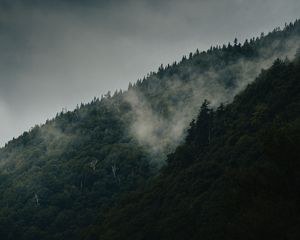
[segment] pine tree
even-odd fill
[[[210,140],[211,126],[211,122],[212,112],[210,108],[209,110],[209,104],[210,104],[208,100],[204,100],[204,101],[200,109],[200,112],[197,118],[196,127],[195,126],[196,140],[196,145],[203,146],[204,146],[208,145]]]

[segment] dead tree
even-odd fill
[[[98,160],[96,159],[91,162],[90,163],[90,167],[92,168],[93,172],[95,172],[97,163],[98,163]]]
[[[35,201],[37,206],[39,206],[39,198],[37,194],[35,192],[34,197]]]
[[[115,179],[120,186],[120,179],[118,175],[117,174],[117,169],[116,164],[113,164],[112,167],[112,172]]]

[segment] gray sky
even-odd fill
[[[72,109],[78,104],[89,101],[95,96],[99,96],[110,90],[125,89],[130,81],[133,82],[150,72],[156,70],[161,63],[166,64],[180,59],[184,55],[196,49],[204,50],[213,45],[227,43],[236,37],[241,40],[267,32],[276,27],[300,17],[300,0],[294,0],[184,0],[171,0],[167,1],[151,0],[124,0],[108,1],[84,0],[0,0],[0,121],[0,146],[36,124],[43,123],[47,118],[51,118],[63,108]]]

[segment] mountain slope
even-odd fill
[[[142,80],[138,80],[134,85],[130,85],[128,91],[116,92],[113,96],[109,93],[100,100],[96,98],[90,103],[79,107],[71,112],[63,112],[41,126],[37,126],[10,142],[0,150],[0,239],[79,239],[92,229],[103,217],[103,210],[113,204],[120,194],[135,189],[157,174],[157,169],[165,164],[165,158],[183,139],[187,127],[192,118],[196,116],[200,104],[206,97],[214,105],[224,101],[231,101],[234,95],[255,78],[262,68],[270,66],[275,58],[294,55],[300,37],[300,21],[287,25],[283,31],[277,29],[265,36],[247,41],[242,45],[237,43],[219,47],[214,47],[205,52],[191,54],[188,58],[184,57],[180,63],[175,63],[170,66],[160,67],[157,73],[152,73]]]
[[[192,122],[185,143],[178,147],[175,152],[168,157],[168,165],[163,169],[162,174],[152,181],[147,187],[128,196],[115,208],[108,213],[104,224],[99,232],[100,239],[165,239],[300,239],[300,209],[299,205],[300,197],[300,175],[300,57],[291,63],[276,60],[270,69],[261,73],[254,83],[249,85],[242,93],[235,97],[233,103],[226,106],[222,105],[216,110],[210,109],[207,100],[203,103],[196,122]]]

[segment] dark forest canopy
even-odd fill
[[[279,124],[287,118],[290,123],[297,117],[297,87],[296,83],[298,64],[277,60],[270,70],[261,73],[255,84],[251,85],[229,105],[218,105],[223,102],[232,102],[233,96],[255,79],[262,69],[270,67],[276,58],[294,57],[299,44],[300,30],[300,21],[288,25],[282,30],[276,29],[269,34],[247,40],[242,45],[238,41],[222,46],[217,46],[203,52],[195,51],[178,63],[160,67],[157,72],[148,74],[145,78],[129,85],[128,91],[118,91],[113,94],[108,93],[100,99],[96,98],[88,104],[78,106],[74,111],[63,111],[43,125],[35,127],[9,142],[0,152],[0,239],[95,239],[102,232],[109,239],[119,238],[117,232],[124,233],[125,229],[115,229],[114,220],[124,227],[131,222],[123,223],[122,218],[132,217],[132,221],[138,221],[137,211],[130,212],[131,205],[124,205],[124,211],[119,215],[114,211],[107,213],[107,209],[116,203],[122,193],[133,191],[142,186],[154,186],[146,192],[150,197],[165,196],[156,188],[158,196],[149,191],[158,185],[162,189],[172,186],[164,178],[174,177],[174,184],[179,181],[175,175],[189,174],[189,166],[199,165],[198,159],[206,157],[207,152],[212,155],[213,161],[192,173],[194,178],[181,177],[183,189],[171,188],[169,198],[175,197],[179,202],[165,202],[171,206],[164,209],[168,215],[172,209],[172,205],[183,201],[188,187],[183,183],[194,180],[206,189],[210,183],[205,181],[206,176],[218,182],[225,169],[238,165],[237,159],[241,157],[242,166],[255,166],[253,159],[261,154],[256,144],[260,144],[252,134],[256,134],[262,125],[268,125],[272,119]],[[156,226],[155,212],[150,206],[149,213],[149,228],[136,230],[137,225],[132,224],[128,230],[132,229],[142,236]],[[176,221],[184,209],[179,203],[178,208],[169,219],[162,219],[162,226],[178,226]],[[147,205],[141,191],[141,202],[136,201],[136,194],[131,197],[142,207]],[[193,196],[187,195],[189,205],[191,199],[197,203],[198,189]],[[282,125],[282,131],[289,130],[288,125]],[[209,101],[204,103],[198,116],[199,109],[204,99]],[[135,235],[127,233],[137,239],[146,239]],[[250,146],[249,156],[243,154]],[[189,124],[194,117],[196,119],[189,129]],[[169,234],[158,229],[158,234]],[[231,147],[238,143],[237,150]],[[163,165],[162,176],[159,170]],[[224,165],[217,165],[224,160]],[[137,205],[136,209],[144,210]],[[282,110],[283,106],[290,110]],[[272,80],[278,78],[278,83]],[[177,195],[177,190],[182,192]]]
[[[179,146],[176,151],[168,156],[168,165],[163,168],[162,173],[145,187],[125,197],[118,206],[109,211],[102,227],[97,232],[99,239],[122,240],[149,239],[211,239],[300,239],[300,180],[300,58],[293,62],[276,60],[270,69],[261,73],[254,83],[249,85],[242,93],[235,97],[233,103],[225,106],[221,105],[215,110],[210,108],[207,101],[203,102],[196,121],[192,121],[185,143]]]

